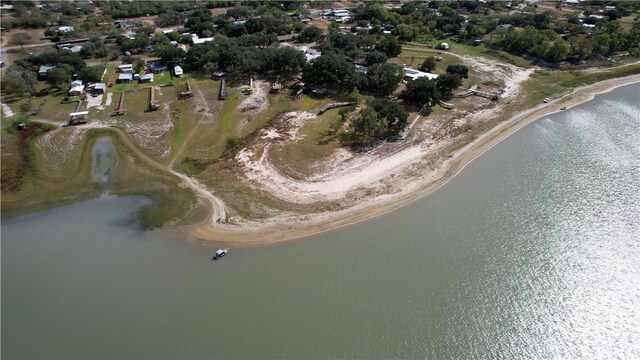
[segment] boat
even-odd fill
[[[230,248],[226,248],[222,249],[218,249],[214,254],[212,258],[212,260],[217,260],[221,258],[228,253],[229,249]]]

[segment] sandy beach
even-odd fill
[[[516,114],[510,119],[483,134],[474,141],[456,151],[433,171],[420,179],[409,181],[401,192],[374,197],[369,201],[364,201],[352,207],[338,211],[310,214],[303,220],[276,218],[260,223],[250,223],[239,225],[228,225],[216,224],[212,226],[208,221],[200,224],[183,228],[184,232],[190,240],[200,243],[224,243],[236,246],[261,245],[292,240],[315,235],[373,219],[388,213],[424,197],[449,181],[468,164],[493,146],[536,119],[555,113],[592,99],[595,95],[610,91],[617,87],[640,81],[640,76],[635,75],[614,79],[579,88],[547,104],[541,104],[533,108]]]

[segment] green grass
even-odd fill
[[[160,74],[154,74],[154,80],[151,84],[151,85],[158,86],[168,84],[172,82],[173,80],[169,71],[166,71]]]
[[[55,179],[42,175],[42,163],[36,162],[36,171],[30,172],[25,177],[24,186],[17,192],[2,192],[3,216],[11,216],[35,210],[42,209],[93,197],[105,191],[91,179],[92,147],[99,136],[111,136],[116,147],[119,161],[114,173],[114,181],[110,192],[119,195],[143,195],[152,199],[154,205],[141,210],[140,215],[147,227],[159,227],[183,217],[195,205],[195,195],[188,190],[179,186],[179,180],[166,172],[150,168],[137,158],[113,132],[107,129],[88,131],[78,149],[78,160],[75,164],[75,170],[70,168],[58,174]]]
[[[171,148],[172,154],[175,154],[178,150],[182,142],[185,135],[185,127],[186,127],[184,123],[186,114],[186,102],[177,101],[172,103],[169,108],[171,120],[173,125],[173,127],[170,133]]]
[[[285,145],[272,148],[273,162],[276,166],[284,166],[285,168],[293,170],[289,175],[295,178],[297,174],[306,175],[311,175],[313,171],[312,165],[316,162],[324,158],[341,146],[336,137],[330,135],[330,123],[339,119],[338,113],[340,108],[329,110],[317,118],[307,120],[300,131],[303,139],[293,142],[286,143]]]

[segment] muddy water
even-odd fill
[[[113,171],[117,165],[118,161],[117,153],[111,137],[105,136],[97,139],[92,150],[92,176],[94,180],[102,185],[106,189],[110,188],[113,181],[112,174]]]
[[[639,359],[640,351],[640,87],[637,83],[597,97],[591,102],[536,121],[488,151],[437,192],[401,210],[366,223],[300,241],[256,248],[234,248],[221,261],[209,261],[214,248],[195,246],[156,232],[143,233],[135,227],[134,211],[145,203],[138,197],[105,197],[2,222],[2,358],[389,358],[470,359]]]

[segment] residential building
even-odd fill
[[[126,64],[122,65],[119,65],[118,68],[118,72],[123,73],[133,74],[133,68],[132,64]]]
[[[58,28],[58,32],[61,33],[70,33],[75,31],[73,26],[62,26]]]
[[[404,67],[403,70],[405,79],[410,80],[414,80],[422,77],[426,77],[429,79],[434,79],[438,77],[438,75],[430,73],[424,72],[414,69],[408,67]]]
[[[78,96],[83,94],[84,92],[84,86],[82,85],[78,85],[71,87],[68,93],[69,95],[74,96]]]
[[[118,83],[128,82],[132,81],[132,77],[133,78],[131,73],[120,73],[117,80]]]
[[[149,73],[147,74],[141,75],[139,80],[141,84],[142,83],[149,83],[153,82],[154,78],[154,77],[153,73]]]
[[[38,75],[41,77],[46,77],[48,71],[56,68],[56,66],[54,65],[41,65],[38,71]]]
[[[177,77],[181,77],[184,73],[183,74],[183,69],[179,66],[176,65],[174,68],[174,75]]]

